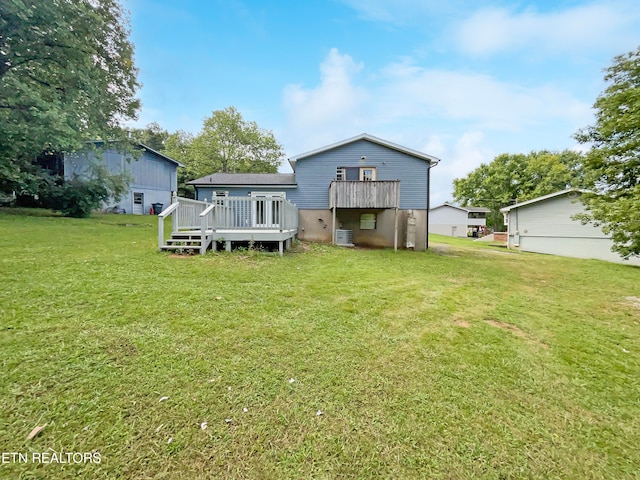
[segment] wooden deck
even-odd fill
[[[216,250],[218,242],[224,242],[226,251],[231,251],[234,242],[278,242],[280,254],[291,245],[291,241],[298,234],[298,212],[295,206],[283,198],[224,197],[215,199],[216,204],[175,197],[173,203],[158,216],[158,250],[189,251],[199,251],[202,255],[210,248]],[[172,230],[170,239],[165,240],[164,231],[164,218],[172,216]]]

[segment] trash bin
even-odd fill
[[[163,209],[163,203],[154,203],[152,205],[155,216],[161,213]]]

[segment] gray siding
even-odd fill
[[[547,200],[511,209],[508,216],[508,246],[526,251],[581,258],[590,258],[635,265],[640,265],[640,257],[625,262],[618,254],[611,252],[612,242],[611,238],[603,233],[601,229],[590,224],[582,225],[580,221],[571,220],[573,215],[585,212],[585,208],[578,197],[571,198],[567,195],[562,195]]]
[[[146,151],[136,160],[114,150],[105,150],[102,155],[98,152],[65,154],[65,178],[70,178],[76,174],[82,176],[88,173],[90,164],[100,162],[114,175],[128,170],[132,177],[128,193],[116,204],[105,205],[105,207],[115,207],[125,210],[127,214],[133,212],[133,192],[143,193],[144,197],[143,212],[148,213],[152,203],[163,203],[166,207],[171,201],[171,192],[177,191],[177,165],[170,162],[150,152]]]
[[[204,200],[211,201],[214,191],[227,191],[229,196],[236,196],[245,197],[250,196],[251,192],[283,192],[286,194],[286,198],[291,201],[291,197],[290,192],[292,192],[296,189],[288,188],[283,188],[283,186],[255,186],[227,187],[222,186],[218,187],[196,187],[196,200]]]
[[[340,147],[298,160],[296,166],[296,180],[299,187],[287,197],[301,209],[329,209],[329,186],[331,181],[335,179],[337,167],[376,167],[376,180],[400,180],[401,199],[400,204],[400,209],[425,209],[427,205],[427,179],[429,162],[363,139]],[[366,155],[365,161],[361,158]]]

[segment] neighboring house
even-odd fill
[[[140,143],[137,147],[141,152],[140,157],[136,159],[113,148],[102,148],[85,152],[66,153],[54,155],[44,159],[45,167],[69,179],[75,175],[84,175],[90,162],[101,162],[114,175],[128,170],[133,177],[128,192],[119,202],[113,202],[105,207],[111,210],[127,213],[140,214],[149,214],[154,203],[162,203],[165,207],[171,203],[172,194],[177,191],[177,168],[184,166],[171,158]],[[104,146],[97,142],[97,146]]]
[[[283,198],[293,203],[298,209],[298,238],[337,243],[376,246],[403,246],[423,251],[427,246],[430,169],[440,161],[435,157],[397,145],[367,134],[358,136],[293,157],[289,160],[294,174],[239,174],[215,173],[187,183],[195,187],[197,200],[211,201],[216,197],[238,197]]]
[[[486,214],[490,212],[489,208],[481,207],[459,207],[445,203],[430,210],[429,215],[429,229],[430,233],[438,234],[456,237],[480,236],[486,225]]]
[[[636,257],[626,261],[610,249],[613,244],[610,236],[604,234],[601,229],[590,224],[583,225],[579,220],[572,220],[573,215],[587,212],[579,197],[586,191],[577,189],[568,189],[509,206],[501,209],[508,229],[507,248],[515,248],[525,251],[581,258],[589,258],[634,265],[640,265],[640,258]]]

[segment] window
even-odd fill
[[[339,181],[344,181],[346,178],[346,171],[345,167],[337,167],[336,172],[336,180]]]
[[[218,205],[224,205],[224,198],[228,197],[228,191],[214,191],[213,194],[212,203],[216,203]]]
[[[375,181],[376,179],[376,168],[374,167],[361,167],[360,170],[360,181]]]
[[[363,230],[367,230],[376,229],[376,214],[372,213],[367,213],[369,214],[361,214],[360,219],[360,229]]]

